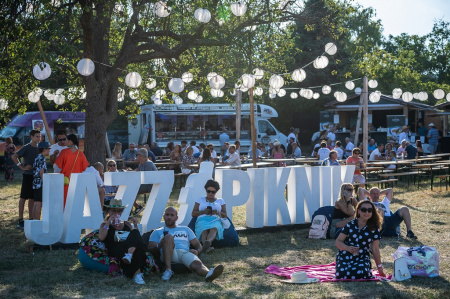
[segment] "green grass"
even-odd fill
[[[3,173],[0,173],[0,202],[1,206],[0,231],[0,298],[71,298],[75,297],[100,298],[125,298],[129,297],[156,298],[170,297],[179,298],[244,298],[339,298],[343,297],[374,298],[448,298],[450,289],[449,237],[450,231],[449,217],[450,205],[448,192],[437,187],[433,192],[425,188],[430,186],[423,183],[419,191],[413,186],[408,187],[401,183],[395,188],[394,200],[391,209],[395,210],[403,205],[410,207],[413,220],[413,229],[420,240],[412,241],[405,238],[386,238],[381,241],[382,260],[387,273],[392,273],[393,265],[391,256],[399,246],[416,246],[423,244],[437,247],[440,254],[440,278],[417,278],[401,283],[363,282],[351,282],[298,285],[285,284],[281,282],[279,277],[263,273],[267,266],[273,264],[280,266],[291,266],[311,264],[326,264],[334,261],[337,250],[333,240],[311,240],[306,238],[309,230],[284,231],[273,233],[261,233],[240,235],[240,246],[234,248],[220,249],[209,255],[203,255],[202,259],[207,266],[213,266],[221,263],[225,265],[225,270],[222,276],[213,283],[205,283],[202,278],[192,274],[175,275],[169,283],[163,283],[158,274],[146,279],[147,284],[139,287],[126,278],[113,278],[101,273],[90,272],[83,269],[77,259],[77,250],[38,251],[33,254],[27,252],[28,243],[23,232],[15,228],[17,217],[17,207],[20,189],[20,174],[15,182],[6,184],[3,179]],[[245,207],[234,208],[234,222],[236,226],[245,226]],[[173,191],[169,204],[176,206],[179,190]],[[406,229],[402,225],[403,237]]]

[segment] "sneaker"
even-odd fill
[[[137,284],[138,284],[142,285],[146,283],[145,282],[143,278],[143,273],[139,273],[137,274],[133,277],[133,281]]]
[[[417,239],[417,235],[416,237],[415,234],[411,231],[413,230],[409,230],[406,235],[408,238],[416,240],[414,239]]]
[[[24,228],[24,221],[23,219],[19,219],[16,227],[23,230]]]
[[[166,269],[163,274],[161,278],[161,279],[165,281],[169,281],[174,273],[171,269]]]
[[[136,216],[140,214],[144,209],[144,208],[143,206],[139,206],[139,207],[135,209],[134,214],[134,216]]]
[[[127,264],[131,264],[132,254],[130,253],[126,253],[124,257],[122,259],[123,262]]]
[[[215,268],[211,268],[207,275],[206,274],[205,281],[210,282],[212,281],[221,275],[224,269],[224,266],[220,264],[221,265],[216,266]]]

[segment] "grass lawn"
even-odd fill
[[[273,264],[280,266],[297,266],[309,264],[327,264],[334,261],[337,249],[334,245],[334,240],[315,240],[307,239],[308,229],[271,233],[261,233],[240,235],[240,246],[228,249],[219,249],[209,255],[202,255],[203,262],[208,266],[214,266],[220,263],[225,265],[225,270],[222,276],[212,283],[205,283],[202,278],[192,274],[175,275],[169,283],[163,283],[158,274],[146,279],[146,285],[140,286],[136,285],[126,278],[113,278],[101,273],[90,272],[83,269],[77,259],[77,250],[39,251],[31,254],[26,251],[28,243],[22,230],[16,229],[21,175],[16,173],[16,182],[5,184],[3,173],[0,173],[1,228],[0,233],[0,298],[68,298],[79,297],[96,298],[113,297],[124,298],[128,297],[157,298],[169,297],[182,298],[241,298],[245,297],[258,298],[339,298],[344,297],[367,298],[449,298],[450,287],[449,238],[450,226],[449,222],[450,196],[444,189],[440,191],[438,186],[433,192],[427,189],[429,185],[422,184],[421,189],[401,183],[394,189],[394,199],[390,209],[394,211],[404,205],[409,207],[413,220],[413,230],[419,238],[416,242],[405,238],[386,238],[381,241],[382,259],[386,273],[392,273],[393,269],[392,255],[399,246],[417,246],[421,244],[437,247],[440,254],[440,278],[414,278],[403,283],[369,282],[348,282],[292,285],[281,283],[279,277],[263,273],[267,266]],[[234,210],[234,222],[236,226],[245,226],[245,207],[239,207]],[[174,190],[169,204],[176,206],[179,190]],[[402,225],[402,236],[406,228]]]

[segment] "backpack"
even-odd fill
[[[308,238],[321,239],[326,239],[327,237],[327,233],[329,225],[329,222],[325,215],[316,215],[313,219],[310,229]]]

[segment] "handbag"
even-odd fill
[[[130,231],[120,231],[116,230],[115,233],[114,238],[115,242],[124,242],[128,237],[130,233]]]
[[[68,176],[64,176],[64,184],[65,186],[69,185],[70,181],[70,176],[72,172],[77,159],[80,151],[78,150],[76,158],[74,161],[72,168],[69,174],[69,178]]]
[[[231,225],[231,224],[228,218],[220,218],[220,220],[224,229],[228,229]]]
[[[411,276],[405,257],[401,257],[394,260],[394,272],[392,276],[392,281],[403,281],[411,278]]]
[[[408,268],[412,277],[416,276],[421,277],[435,277],[439,276],[439,254],[435,247],[426,246],[422,246],[416,247],[399,247],[393,255],[394,259],[397,259],[403,257],[405,258]]]

